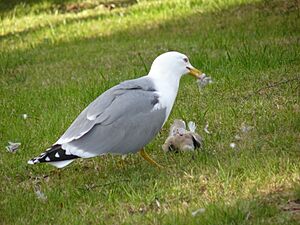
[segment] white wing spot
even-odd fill
[[[57,158],[61,157],[60,156],[58,152],[55,154],[56,159]]]
[[[68,149],[66,150],[65,151],[65,155],[71,155],[71,153]]]
[[[45,161],[50,161],[50,158],[47,156],[45,159]]]

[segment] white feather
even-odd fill
[[[89,158],[94,157],[98,155],[97,153],[92,153],[81,149],[74,145],[75,144],[70,143],[66,143],[64,144],[60,147],[66,151],[66,155],[69,155],[70,154],[78,156],[82,158]]]
[[[166,108],[166,117],[164,123],[167,120],[172,108],[176,98],[179,86],[179,83],[180,77],[173,76],[168,79],[165,77],[169,77],[167,76],[153,76],[149,75],[150,78],[154,83],[157,92],[155,93],[159,95],[159,103],[157,103],[153,109],[154,110]]]
[[[196,128],[196,126],[195,122],[191,121],[188,122],[188,127],[191,132],[195,132]]]
[[[58,168],[60,168],[64,167],[68,165],[74,161],[74,159],[70,160],[58,161],[47,162],[50,164]]]

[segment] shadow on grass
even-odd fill
[[[39,8],[38,12],[45,11],[51,11],[53,12],[58,11],[62,13],[68,12],[72,12],[76,13],[86,9],[92,9],[97,7],[101,5],[108,8],[108,9],[112,9],[122,7],[127,7],[136,3],[136,0],[103,0],[97,1],[71,0],[18,0],[2,0],[0,3],[0,15],[2,14],[4,15],[10,12],[13,12],[14,8],[27,6],[29,7],[28,11],[31,11],[30,7],[43,3],[49,3],[51,6],[48,8],[42,8],[44,7]]]
[[[79,18],[74,17],[72,18],[65,18],[51,23],[51,29],[54,29],[62,25],[64,23],[63,22],[69,25],[75,24],[76,23],[80,23],[88,21],[103,19],[108,19],[116,15],[114,13],[110,13],[104,12],[96,15],[93,15],[83,16]],[[34,27],[30,27],[20,31],[15,31],[9,32],[3,35],[0,35],[0,41],[9,38],[13,38],[16,36],[20,37],[20,38],[24,37],[28,34],[34,32],[36,32],[49,29],[49,26],[47,26],[44,24],[40,25],[38,25]]]
[[[65,42],[61,41],[54,44],[49,44],[49,40],[45,39],[44,43],[39,44],[34,47],[37,49],[45,49],[45,51],[50,48],[68,48],[77,44],[81,49],[85,45],[93,45],[100,50],[105,50],[105,43],[110,43],[117,42],[122,52],[122,44],[124,47],[123,56],[129,51],[145,52],[144,45],[147,45],[153,51],[157,54],[167,50],[177,50],[189,53],[191,55],[197,54],[198,58],[202,53],[203,64],[214,66],[220,63],[220,60],[228,66],[235,61],[231,58],[230,48],[236,48],[240,53],[238,57],[242,64],[255,67],[259,60],[255,57],[256,52],[251,53],[251,49],[248,45],[250,41],[259,40],[265,38],[263,32],[269,34],[278,28],[277,24],[273,23],[266,24],[261,20],[259,25],[251,22],[251,16],[276,14],[284,17],[298,8],[293,2],[276,4],[281,1],[275,1],[275,3],[263,2],[231,7],[225,10],[209,13],[200,13],[179,18],[173,20],[155,24],[144,27],[140,25],[133,27],[119,30],[110,35],[92,38],[80,38],[73,41]],[[114,13],[89,16],[82,18],[73,18],[67,19],[68,24],[81,23],[87,21],[97,20],[100,18],[106,19],[114,15]],[[0,36],[0,40],[8,39],[16,35],[21,39],[30,33],[50,28],[42,26]],[[262,49],[267,53],[269,43],[267,41],[262,45]],[[217,59],[215,63],[206,61],[208,56],[212,56]],[[53,29],[61,25],[61,21],[56,22],[51,25]],[[31,50],[25,50],[25,55],[35,51],[34,48]],[[287,26],[292,26],[296,29],[297,24],[287,24]],[[16,50],[19,56],[23,55],[22,51]],[[262,31],[270,26],[269,32]],[[276,35],[281,36],[280,30]],[[204,24],[215,24],[213,26]],[[216,57],[217,53],[221,56]],[[208,54],[207,50],[212,52]],[[263,63],[268,60],[266,58]]]

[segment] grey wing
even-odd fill
[[[97,124],[105,121],[110,115],[108,110],[110,106],[114,101],[117,98],[125,93],[129,90],[141,90],[153,92],[153,83],[149,79],[145,78],[139,78],[137,79],[123,82],[116,86],[111,88],[105,92],[97,98],[85,108],[66,131],[55,144],[63,144],[78,139],[84,135],[88,132]]]
[[[116,87],[113,87],[105,92],[97,98],[84,109],[80,114],[73,122],[70,126],[66,131],[55,144],[63,144],[77,139],[81,137],[92,129],[92,128],[99,120],[97,122],[97,116],[101,115],[114,100],[117,96],[113,93],[116,89]],[[94,109],[96,104],[97,105],[99,109],[97,113]],[[93,114],[90,112],[93,110]],[[106,118],[101,118],[104,119]]]
[[[161,128],[164,122],[166,115],[165,109],[154,110],[155,104],[158,104],[158,96],[152,91],[147,91],[140,89],[132,89],[126,91],[121,95],[114,99],[112,102],[96,120],[101,120],[101,122],[95,124],[90,131],[85,134],[80,138],[64,144],[62,146],[68,153],[86,158],[107,153],[124,154],[132,152],[136,152],[139,150],[154,138]]]

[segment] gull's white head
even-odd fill
[[[172,52],[167,52],[160,55],[153,61],[149,74],[149,76],[162,77],[162,76],[170,78],[171,77],[175,77],[180,79],[182,75],[189,74],[190,74],[198,78],[200,78],[201,72],[193,67],[190,62],[187,56],[181,53],[174,51],[170,51]]]

